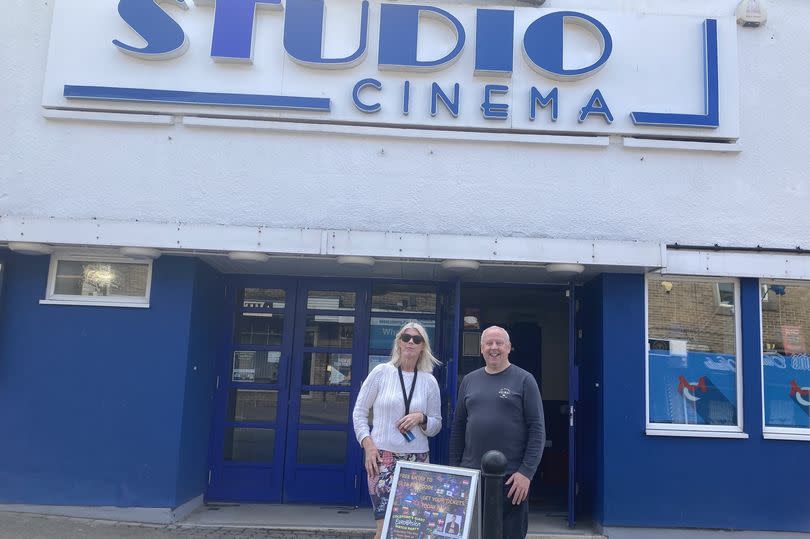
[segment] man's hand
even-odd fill
[[[513,505],[518,505],[524,501],[527,497],[531,480],[519,472],[514,472],[506,482],[506,485],[510,486],[507,496],[512,501]]]

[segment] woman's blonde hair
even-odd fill
[[[402,334],[407,329],[415,329],[424,340],[424,347],[417,361],[416,370],[426,372],[432,372],[434,367],[442,364],[432,353],[429,339],[425,328],[420,324],[416,322],[408,322],[402,326],[395,336],[391,356],[389,363],[395,366],[400,366],[400,355],[398,343]]]

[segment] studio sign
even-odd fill
[[[465,28],[450,12],[433,6],[382,3],[379,24],[378,69],[390,71],[438,71],[450,65],[459,58],[467,42]],[[612,35],[602,22],[586,14],[570,11],[558,11],[543,15],[529,24],[521,40],[524,61],[534,70],[546,78],[561,81],[584,79],[595,74],[609,61],[613,47]],[[340,58],[325,58],[323,54],[324,0],[285,0],[283,47],[293,61],[314,69],[346,69],[363,62],[368,49],[369,5],[367,0],[362,1],[358,45],[353,54]],[[284,109],[330,111],[330,99],[275,95],[206,93],[91,86],[65,86],[64,95],[68,98],[211,104]],[[163,1],[189,10],[185,0],[120,0],[118,10],[121,17],[147,44],[138,48],[117,39],[112,42],[122,52],[142,59],[167,60],[183,55],[188,47],[189,41],[184,29],[157,4]],[[196,0],[196,6],[214,5],[210,56],[216,61],[252,62],[256,12],[258,7],[282,10],[281,0]],[[475,44],[475,75],[510,77],[513,69],[514,10],[482,9],[476,11]],[[704,22],[704,114],[682,114],[667,112],[630,112],[634,125],[715,128],[719,126],[718,55],[717,20],[707,18]],[[420,19],[429,15],[448,26],[455,34],[455,47],[443,57],[433,60],[419,60],[417,56],[417,37]],[[576,24],[588,31],[599,42],[601,54],[591,65],[570,69],[563,66],[563,35],[566,24]],[[373,93],[383,91],[382,83],[374,78],[365,78],[356,82],[351,89],[354,107],[370,115],[382,110]],[[509,117],[509,105],[497,100],[511,90],[506,84],[486,84],[483,89],[481,112],[486,119],[503,120]],[[459,83],[444,89],[434,81],[430,90],[430,113],[436,115],[440,104],[454,116],[459,114]],[[530,119],[534,120],[539,108],[546,109],[551,122],[557,121],[559,96],[557,87],[545,93],[532,86],[530,93]],[[579,123],[594,115],[610,124],[614,118],[605,95],[597,87],[579,111]],[[411,82],[405,79],[397,92],[401,92],[401,114],[407,115],[411,106]]]

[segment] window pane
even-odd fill
[[[337,291],[309,291],[307,299],[307,308],[314,310],[318,309],[325,310],[352,310],[355,308],[356,298],[355,292]]]
[[[734,284],[726,282],[725,283],[721,282],[722,283],[717,283],[718,299],[719,303],[722,305],[734,306]]]
[[[235,351],[233,357],[232,380],[242,382],[273,383],[277,383],[279,374],[279,364],[281,356],[281,352],[273,351]]]
[[[422,318],[423,319],[372,317],[370,324],[370,341],[369,345],[371,349],[379,349],[388,350],[392,349],[394,338],[401,327],[408,322],[418,322],[425,328],[432,347],[435,346],[435,320]]]
[[[434,286],[395,285],[385,284],[387,285],[375,285],[372,298],[372,311],[381,312],[420,313],[436,314],[436,292]]]
[[[370,373],[376,366],[381,364],[386,363],[391,359],[389,355],[369,355],[368,366],[368,372]]]
[[[224,457],[226,461],[237,461],[268,462],[273,461],[275,437],[275,429],[268,429],[232,427],[226,429],[225,438]]]
[[[302,380],[302,385],[351,385],[351,376],[352,354],[318,353],[305,353]]]
[[[321,391],[303,391],[301,397],[301,403],[299,415],[299,420],[301,424],[344,425],[349,421],[349,392]]]
[[[93,262],[60,260],[57,264],[54,294],[85,296],[115,296],[146,297],[146,292],[149,268],[149,264]]]
[[[765,425],[773,427],[810,429],[810,357],[807,346],[810,341],[810,286],[791,286],[770,284],[762,288],[762,326],[765,420]]]
[[[260,312],[262,313],[244,313],[238,314],[236,318],[235,342],[239,344],[275,345],[279,347],[282,343],[284,320],[284,315],[279,314]]]
[[[270,308],[281,309],[285,308],[285,291],[282,289],[247,288],[242,291],[241,298],[241,303],[244,308]]]
[[[297,463],[307,465],[321,464],[344,465],[346,462],[346,449],[347,437],[345,432],[337,431],[307,431],[298,431]]]
[[[735,282],[706,281],[650,278],[648,282],[649,384],[649,399],[650,421],[654,423],[708,425],[737,425],[736,322],[733,309]],[[716,293],[723,289],[725,303],[719,304]]]
[[[278,392],[277,390],[257,390],[233,389],[230,392],[229,405],[229,418],[233,421],[259,421],[272,422],[276,421]]]
[[[305,346],[322,347],[333,347],[352,348],[354,329],[354,316],[349,316],[307,315],[305,331]]]

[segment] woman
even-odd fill
[[[436,435],[441,430],[440,395],[438,384],[432,374],[433,367],[440,363],[432,354],[426,331],[422,325],[411,322],[404,325],[395,336],[390,361],[374,368],[362,385],[353,412],[355,434],[365,453],[365,466],[368,476],[368,484],[377,527],[375,539],[380,539],[395,467],[397,461],[428,462],[429,453],[427,437]],[[368,423],[369,409],[373,409],[373,424],[370,431]]]

